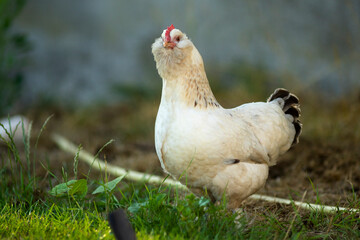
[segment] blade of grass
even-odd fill
[[[36,166],[35,162],[36,158],[36,153],[38,144],[40,137],[45,129],[45,128],[49,121],[53,116],[53,114],[51,115],[46,119],[41,128],[38,135],[37,136],[36,141],[34,146],[33,161],[33,176],[35,179],[35,173],[36,167],[34,166]],[[35,184],[34,187],[35,189]],[[29,134],[30,136],[30,133]]]
[[[299,208],[300,210],[300,205],[298,205],[296,211],[295,210],[294,215],[290,225],[289,224],[289,228],[288,228],[286,233],[283,239],[284,239],[284,240],[288,238],[290,231],[294,224],[296,217],[297,215],[298,217]],[[301,202],[303,202],[307,193],[307,191],[305,191],[302,197]]]
[[[29,183],[31,180],[31,172],[30,155],[30,138],[32,126],[32,121],[28,126],[27,132],[26,132],[24,124],[24,122],[22,119],[21,123],[22,127],[23,141],[25,148],[25,153],[28,170],[27,173],[28,173],[28,177]],[[35,184],[35,181],[34,182]]]

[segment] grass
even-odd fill
[[[2,139],[6,146],[0,152],[0,239],[114,239],[107,221],[108,213],[118,208],[125,209],[129,219],[139,239],[304,239],[360,239],[360,217],[358,213],[344,212],[338,212],[334,214],[326,214],[320,211],[313,211],[300,210],[295,206],[289,206],[271,203],[249,201],[245,203],[241,213],[232,212],[226,209],[226,203],[218,205],[210,202],[209,198],[205,197],[198,198],[191,194],[186,194],[169,187],[157,187],[139,183],[127,182],[121,178],[114,178],[105,173],[95,177],[88,173],[84,174],[78,171],[79,160],[77,153],[73,158],[73,172],[66,171],[64,167],[59,175],[54,173],[47,162],[42,160],[37,151],[47,124],[48,119],[41,128],[33,144],[29,135],[24,135],[22,146],[14,142],[12,133],[16,128],[21,130],[23,126],[17,125],[7,134],[10,140]],[[353,196],[347,199],[346,207],[360,208],[360,201],[357,193],[353,190]],[[36,174],[40,161],[47,174],[41,177]],[[314,131],[325,134],[321,124],[315,123]],[[316,202],[322,204],[319,195]]]
[[[332,215],[326,215],[319,212],[311,213],[300,213],[295,209],[289,212],[289,217],[284,218],[282,210],[276,211],[269,209],[256,216],[243,214],[240,219],[236,219],[237,214],[227,211],[224,207],[211,204],[207,198],[196,198],[193,194],[181,199],[174,199],[172,193],[166,191],[162,192],[155,188],[144,191],[144,187],[137,186],[128,195],[123,197],[118,206],[127,209],[130,220],[137,233],[138,239],[267,239],[271,238],[282,239],[286,236],[293,238],[311,238],[315,239],[332,238],[359,239],[359,218],[355,214],[339,213]],[[25,204],[13,205],[6,203],[1,203],[0,230],[1,239],[113,239],[110,229],[102,212],[93,207],[88,206],[87,200],[69,206],[65,204],[37,202],[29,206]]]
[[[29,207],[23,204],[17,206],[5,203],[3,203],[1,207],[0,226],[0,235],[2,239],[113,239],[110,228],[102,216],[94,211],[92,212],[87,212],[80,208],[71,208],[54,204],[49,205],[37,203]]]

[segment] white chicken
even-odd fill
[[[229,209],[238,208],[243,200],[260,189],[265,183],[268,176],[269,166],[275,165],[278,156],[286,152],[292,145],[297,143],[302,126],[299,120],[300,111],[298,98],[284,89],[277,89],[266,102],[248,103],[232,109],[225,109],[218,103],[211,90],[204,68],[202,57],[194,45],[185,34],[172,25],[164,30],[160,38],[156,39],[152,46],[152,50],[158,72],[163,81],[162,95],[155,125],[155,139],[156,151],[164,171],[188,186],[197,196],[206,193],[215,201],[220,201],[225,195]]]

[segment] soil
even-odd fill
[[[57,176],[61,179],[62,166],[72,177],[74,156],[60,150],[51,140],[50,136],[53,132],[60,134],[76,144],[81,144],[84,149],[95,155],[103,145],[113,138],[115,142],[107,146],[98,156],[112,164],[125,168],[165,176],[162,170],[155,152],[153,137],[153,128],[158,102],[150,102],[136,111],[132,110],[136,104],[126,104],[85,110],[81,112],[67,111],[60,108],[34,109],[24,114],[33,121],[32,136],[31,141],[33,147],[39,132],[47,117],[53,114],[53,116],[46,126],[40,138],[37,148],[31,148],[32,153],[36,152],[37,166],[37,176],[42,180],[44,187],[49,188],[46,178],[48,172],[40,163],[46,166]],[[300,142],[279,159],[278,164],[270,168],[269,178],[264,188],[258,193],[273,196],[301,200],[303,193],[307,191],[305,200],[309,202],[315,202],[319,199],[323,204],[336,205],[343,205],[356,196],[360,196],[360,148],[354,137],[344,137],[335,141],[333,137],[329,142],[323,137],[314,137],[305,131],[300,138]],[[79,174],[87,174],[89,169],[88,165],[79,161]],[[1,145],[0,152],[6,151],[5,147]],[[92,170],[94,176],[99,174]],[[304,123],[304,129],[308,127]]]

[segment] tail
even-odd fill
[[[296,132],[295,135],[292,145],[294,145],[298,143],[302,128],[302,125],[299,119],[301,111],[298,97],[291,93],[287,90],[282,88],[279,88],[275,90],[273,94],[272,93],[266,102],[270,102],[276,99],[280,98],[285,102],[282,104],[280,104],[285,114],[290,114],[293,118],[293,124]]]

